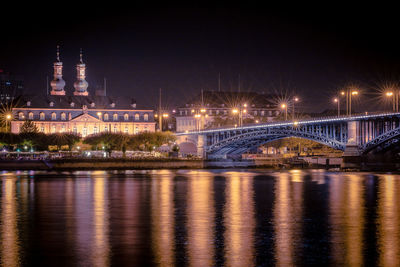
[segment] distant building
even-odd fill
[[[155,132],[155,126],[153,110],[138,108],[135,100],[124,97],[109,97],[102,93],[91,96],[88,91],[88,83],[85,79],[85,74],[86,66],[82,59],[82,51],[80,55],[80,62],[76,65],[77,75],[77,79],[74,83],[75,90],[69,95],[64,89],[66,84],[62,77],[62,71],[63,65],[59,57],[59,51],[57,51],[57,60],[54,64],[54,78],[50,84],[52,89],[49,95],[23,95],[20,102],[20,107],[13,108],[13,119],[11,122],[11,131],[14,133],[19,133],[21,127],[25,120],[30,120],[34,122],[40,132],[49,133],[55,133],[70,132],[79,134],[83,137],[93,134],[104,132],[135,134],[142,132]]]
[[[274,101],[274,96],[270,95],[253,92],[237,92],[215,91],[204,91],[189,101],[183,106],[178,108],[175,113],[176,123],[176,131],[181,132],[205,129],[206,128],[223,126],[229,121],[238,121],[238,114],[232,114],[233,109],[242,109],[242,119],[244,124],[248,121],[255,123],[267,122],[271,121],[281,113]]]
[[[4,70],[0,69],[0,104],[9,102],[13,100],[19,96],[23,93],[24,86],[24,82],[22,76],[20,75],[14,75],[4,71]]]

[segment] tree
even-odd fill
[[[25,120],[20,129],[20,133],[37,133],[38,131],[38,130],[35,124],[30,120]]]

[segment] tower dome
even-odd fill
[[[64,86],[65,88],[65,82],[62,77],[62,72],[63,64],[60,60],[59,54],[59,46],[57,46],[57,57],[56,61],[53,66],[54,70],[54,77],[52,81],[50,83],[52,89],[50,93],[52,95],[65,95]]]
[[[88,89],[88,82],[84,79],[86,78],[85,73],[86,66],[85,65],[83,62],[82,57],[82,49],[80,52],[80,62],[76,65],[77,75],[77,79],[74,83],[74,89],[75,87],[74,95],[78,95],[87,96],[88,94],[87,87]]]

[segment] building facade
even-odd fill
[[[175,113],[176,123],[176,131],[181,132],[201,130],[206,128],[226,126],[224,123],[238,124],[240,115],[242,121],[255,123],[268,122],[273,121],[281,112],[273,100],[274,96],[252,92],[235,92],[213,91],[205,91],[188,101],[184,106],[178,108]],[[238,110],[236,114],[232,112],[234,109]]]
[[[80,55],[80,60],[76,67],[77,71],[77,79],[74,84],[75,90],[70,94],[64,90],[65,82],[62,77],[62,70],[63,66],[57,48],[57,60],[54,64],[54,78],[50,84],[52,89],[49,95],[22,95],[20,106],[12,109],[13,119],[11,122],[11,131],[14,133],[19,133],[22,125],[27,120],[34,122],[39,132],[47,133],[60,133],[67,132],[79,134],[83,137],[93,134],[104,132],[135,134],[142,132],[155,132],[154,111],[149,109],[138,108],[135,100],[130,98],[122,97],[109,97],[104,94],[98,93],[92,97],[87,90],[88,86],[85,73],[86,66],[82,61],[82,51]]]

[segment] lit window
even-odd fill
[[[140,116],[137,112],[135,115],[135,121],[139,121],[140,117]]]
[[[106,125],[104,128],[105,133],[106,132],[108,132],[108,127]]]
[[[71,107],[74,107],[75,105],[74,101],[73,103],[72,101],[70,104]]]
[[[113,120],[116,121],[118,120],[118,114],[113,114]]]
[[[88,132],[87,128],[85,126],[83,129],[83,137],[86,137]]]
[[[49,107],[53,107],[54,106],[54,102],[52,100],[49,105],[51,106]]]
[[[29,112],[28,116],[29,120],[33,120],[34,117],[32,112]]]
[[[62,125],[61,127],[61,131],[62,133],[65,132],[65,125]]]
[[[73,131],[76,135],[77,133],[77,127],[75,125],[73,128]]]
[[[128,126],[125,126],[124,132],[127,134],[129,131]]]
[[[51,133],[55,133],[56,131],[56,127],[54,124],[51,128]]]
[[[61,113],[61,120],[66,120],[66,115],[63,111],[63,113]]]
[[[56,120],[57,118],[56,113],[53,112],[51,115],[51,118],[52,120]]]
[[[19,112],[18,115],[19,120],[23,120],[24,119],[24,115],[23,112]]]
[[[117,131],[117,126],[115,124],[114,129],[114,133],[117,133],[118,129]]]
[[[106,112],[104,115],[104,120],[107,121],[109,120],[109,116]]]
[[[148,121],[148,114],[144,114],[144,121]]]
[[[45,131],[45,127],[43,125],[40,127],[40,131],[44,133]]]
[[[40,114],[40,120],[45,120],[45,115],[42,111]]]
[[[127,121],[129,120],[129,116],[126,112],[124,115],[124,120]]]
[[[136,126],[135,129],[135,134],[139,133],[139,127]]]
[[[95,126],[93,130],[93,133],[96,134],[98,133],[98,128]]]

